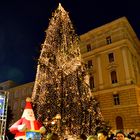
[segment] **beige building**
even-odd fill
[[[128,21],[125,17],[116,20],[112,22],[92,30],[80,36],[81,40],[81,50],[82,56],[85,62],[90,74],[90,86],[92,90],[93,95],[97,98],[100,103],[100,106],[104,119],[109,122],[113,129],[124,129],[130,131],[130,129],[136,129],[140,130],[140,42]],[[33,82],[18,86],[12,85],[10,88],[10,84],[8,83],[1,83],[0,87],[3,87],[10,92],[9,99],[9,104],[12,109],[14,114],[14,118],[13,122],[21,117],[21,116],[25,102],[26,96],[31,96],[33,87]]]
[[[25,102],[27,97],[31,97],[33,88],[34,82],[27,83],[22,85],[18,85],[12,81],[8,80],[10,81],[5,81],[7,82],[0,83],[0,87],[1,89],[6,91],[9,92],[9,98],[8,105],[9,105],[11,110],[12,110],[13,117],[14,117],[12,122],[10,123],[12,124],[20,118],[23,112],[23,110],[25,106]]]
[[[112,129],[124,129],[130,131],[130,129],[140,129],[140,42],[131,26],[126,18],[122,16],[122,18],[116,20],[97,28],[90,31],[80,36],[81,40],[81,50],[82,56],[85,62],[90,74],[90,86],[92,90],[93,95],[97,98],[100,103],[100,107],[105,120],[110,122]]]

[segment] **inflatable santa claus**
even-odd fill
[[[15,139],[17,140],[21,140],[21,139],[25,140],[26,131],[39,131],[41,133],[45,133],[46,129],[45,131],[45,127],[42,126],[40,122],[36,120],[34,114],[31,103],[31,99],[29,97],[26,99],[26,103],[25,108],[22,115],[21,119],[20,119],[12,125],[9,129],[11,133],[15,134]]]

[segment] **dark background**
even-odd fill
[[[140,39],[140,6],[137,0],[93,0],[42,0],[34,1],[36,0],[20,1],[22,0],[14,1],[15,0],[4,1],[0,0],[0,82],[3,82],[7,80],[12,80],[20,84],[34,81],[36,72],[37,64],[37,60],[39,56],[40,50],[41,45],[45,39],[45,31],[48,26],[49,20],[52,16],[52,14],[58,6],[59,1],[67,12],[69,12],[69,15],[74,26],[77,34],[80,35],[90,30],[105,24],[114,20],[121,17],[125,16],[129,21],[137,35]]]

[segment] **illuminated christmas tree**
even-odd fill
[[[96,128],[101,126],[103,119],[100,110],[98,106],[98,102],[92,97],[89,86],[89,80],[88,75],[84,66],[82,62],[81,57],[79,46],[79,39],[77,35],[76,35],[68,14],[59,3],[58,9],[54,13],[50,21],[48,28],[46,32],[46,38],[42,47],[41,53],[39,58],[35,83],[32,96],[34,107],[34,111],[38,119],[45,124],[47,129],[48,128],[52,131],[59,133],[67,133],[74,134],[78,135],[83,133],[86,134],[91,134],[95,133]]]

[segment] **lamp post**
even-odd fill
[[[60,125],[61,115],[59,114],[58,113],[55,117],[55,118],[57,121],[57,131],[60,136],[60,131],[61,123]]]

